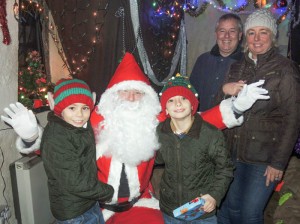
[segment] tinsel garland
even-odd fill
[[[3,43],[7,45],[9,45],[11,41],[11,40],[7,24],[6,13],[6,0],[0,0],[0,24],[3,35]]]
[[[137,41],[137,47],[138,51],[143,67],[144,73],[149,77],[152,82],[158,86],[162,86],[173,76],[175,71],[178,64],[180,64],[180,74],[186,74],[186,38],[184,22],[185,21],[181,20],[180,30],[175,50],[171,64],[170,72],[169,73],[164,80],[160,81],[157,79],[152,68],[145,48],[143,42],[140,25],[138,10],[138,1],[134,0],[130,0],[130,9],[132,24],[133,24],[135,37]]]
[[[217,1],[221,8],[225,8],[226,6],[226,4],[222,1],[224,0],[217,0]]]
[[[187,11],[190,16],[197,17],[205,11],[209,5],[209,2],[205,2],[200,6],[202,7],[198,7],[199,9],[194,11],[190,10]]]
[[[289,28],[293,28],[293,29],[298,25],[300,24],[300,2],[296,0],[294,0],[293,6],[292,7],[291,12],[290,25],[292,22],[293,26]]]

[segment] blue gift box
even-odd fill
[[[205,202],[205,200],[199,197],[198,197],[194,199],[181,206],[174,210],[173,209],[173,213],[174,217],[180,219],[190,221],[198,218],[205,213],[204,211],[200,209],[204,204]]]

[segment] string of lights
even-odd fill
[[[50,14],[49,17],[47,16],[44,18],[49,21],[48,24],[48,32],[50,35],[54,43],[63,62],[63,68],[68,68],[66,69],[70,72],[69,73],[71,77],[72,71],[69,65],[68,66],[67,58],[65,55],[61,42],[60,43],[57,29],[57,27],[53,25],[55,24],[52,16]]]
[[[177,67],[180,63],[180,69],[182,74],[185,74],[186,37],[182,17],[184,13],[179,4],[177,4],[173,1],[160,1],[155,6],[149,2],[143,4],[139,6],[135,0],[131,1],[131,17],[137,42],[137,47],[144,71],[156,86],[162,86],[174,73]],[[171,14],[159,14],[159,9],[165,8],[166,6],[171,7],[172,5],[171,11],[166,13],[172,12],[173,16],[168,16]],[[143,42],[143,37],[148,37],[151,36],[152,41]],[[144,20],[144,14],[150,15]]]
[[[180,1],[172,1],[168,4],[164,4],[159,0],[154,0],[152,4],[153,8],[155,11],[156,16],[164,16],[175,17],[180,15],[178,12],[182,10],[192,16],[196,17],[204,13],[206,9],[210,6],[219,11],[226,12],[230,12],[240,14],[251,14],[255,9],[260,8],[265,8],[271,10],[273,14],[279,15],[278,24],[285,19],[290,10],[289,4],[287,0],[275,0],[267,5],[266,0],[257,0],[253,1],[254,10],[245,10],[249,5],[250,1],[244,0],[246,1],[235,1],[237,2],[232,1],[228,7],[223,0],[202,0],[204,1],[196,0],[185,0],[184,3],[180,3]]]
[[[58,33],[65,32],[65,27],[56,27],[53,18],[45,14],[48,10],[44,10],[47,6],[43,0],[29,0],[27,5],[23,4],[19,7],[16,1],[13,7],[13,11],[16,19],[20,19],[18,16],[20,11],[25,11],[30,12],[34,7],[36,12],[41,14],[45,24],[48,24],[48,32],[53,40],[64,65],[72,76],[78,74],[87,66],[95,51],[95,47],[100,41],[100,35],[104,22],[104,18],[99,18],[100,14],[105,17],[106,13],[101,13],[108,10],[109,1],[103,6],[98,5],[95,9],[91,6],[90,1],[86,1],[84,9],[90,8],[94,22],[95,29],[93,38],[89,40],[86,39],[89,35],[85,32],[80,35],[81,40],[84,40],[84,44],[80,44],[77,48],[84,49],[77,53],[70,55],[69,50],[62,47],[62,41],[70,41],[68,40],[60,40]],[[257,8],[265,8],[270,10],[278,18],[277,23],[279,24],[286,19],[291,10],[292,5],[290,3],[291,0],[274,0],[267,4],[266,0],[253,0],[254,10],[245,10],[249,7],[250,0],[229,1],[219,0],[174,0],[176,1],[153,0],[152,3],[153,13],[154,17],[164,17],[174,19],[174,21],[179,21],[183,18],[183,12],[187,13],[192,16],[196,17],[204,13],[208,7],[212,7],[217,10],[223,12],[230,12],[240,14],[250,14]],[[80,14],[80,8],[76,11],[70,7],[68,9],[66,0],[61,3],[65,6],[59,17],[63,18],[67,13]],[[87,24],[87,19],[82,21],[74,21],[72,31],[77,26]],[[174,53],[170,50],[165,50],[163,57],[168,58]],[[177,38],[174,33],[178,34],[179,33],[174,31],[168,39],[172,40],[176,40]],[[169,45],[172,46],[176,42],[168,41]],[[173,26],[179,29],[180,23],[176,22],[177,26]],[[52,14],[58,12],[51,12]]]
[[[75,53],[70,61],[66,56],[68,49],[64,49],[62,46],[62,41],[59,36],[58,32],[64,32],[64,27],[56,27],[53,17],[42,13],[48,10],[47,5],[45,1],[41,0],[41,2],[29,0],[30,1],[24,1],[28,4],[21,3],[20,7],[16,1],[15,2],[13,8],[14,16],[18,21],[20,12],[25,12],[29,13],[34,11],[41,14],[41,20],[45,28],[47,28],[50,35],[53,41],[64,64],[63,66],[66,67],[70,74],[71,75],[75,75],[81,72],[87,65],[92,56],[95,51],[95,46],[100,40],[100,35],[103,24],[104,18],[99,18],[100,11],[106,11],[108,8],[109,0],[103,8],[99,5],[93,10],[91,10],[91,14],[94,19],[94,24],[95,28],[93,38],[89,41],[82,41],[86,43],[85,46],[81,45],[78,46],[86,49],[84,53]],[[72,10],[64,9],[60,16],[63,17],[66,13],[80,14],[80,7],[77,13]],[[75,21],[73,25],[72,24],[72,29],[75,29],[76,26],[89,22],[86,20],[82,21]],[[81,10],[86,10],[86,8],[91,7],[89,2],[87,2],[85,7]],[[86,38],[87,34],[86,32],[81,35],[81,39]],[[103,13],[104,17],[107,13]],[[65,2],[64,5],[68,5]],[[69,63],[71,60],[71,66]]]
[[[67,27],[54,27],[53,22],[49,32],[52,34],[55,41],[59,47],[59,53],[66,55],[72,56],[71,60],[65,57],[63,60],[68,69],[70,74],[74,76],[78,74],[86,67],[93,56],[95,52],[95,47],[100,41],[100,35],[104,22],[107,9],[108,11],[109,1],[103,6],[99,4],[93,9],[92,4],[88,0],[83,6],[79,6],[78,0],[76,1],[76,5],[74,9],[72,8],[68,9],[67,1],[64,1],[64,5],[63,12],[59,15],[62,20],[67,13],[73,14],[74,22],[73,22],[71,31],[69,39],[61,40],[59,39],[58,32],[62,33],[67,32]],[[92,34],[92,38],[87,40],[91,35],[86,31],[78,35],[77,31],[77,27],[82,26],[86,26],[90,19],[86,19],[82,20],[78,19],[82,9],[83,10],[87,10],[89,7],[91,12],[91,17],[94,21],[94,34]],[[77,42],[78,51],[71,55],[72,54],[68,52],[72,49],[64,49],[60,46],[62,41],[70,41]],[[99,18],[102,14],[104,17]],[[69,61],[72,64],[68,64]],[[54,13],[59,13],[57,12],[51,12]]]

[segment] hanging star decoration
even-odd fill
[[[11,41],[11,40],[8,28],[6,16],[7,15],[6,10],[6,0],[0,0],[0,25],[3,35],[3,42],[5,45],[9,45]]]

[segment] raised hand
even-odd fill
[[[245,82],[241,80],[242,81],[228,83],[224,84],[222,88],[224,94],[226,95],[237,96],[239,92],[243,89],[243,87],[245,84]]]
[[[4,108],[4,112],[8,115],[8,117],[4,116],[1,116],[1,119],[5,122],[12,126],[16,133],[25,141],[31,141],[35,140],[38,136],[38,126],[36,118],[32,111],[23,106],[24,105],[18,102],[17,103],[8,105],[11,108]]]
[[[266,95],[268,92],[267,90],[261,87],[260,86],[264,84],[265,80],[260,80],[260,81],[247,85],[248,84],[244,84],[243,89],[241,90],[236,98],[233,103],[233,110],[238,113],[242,113],[251,108],[256,101],[259,100],[266,100],[270,98],[270,96]]]

